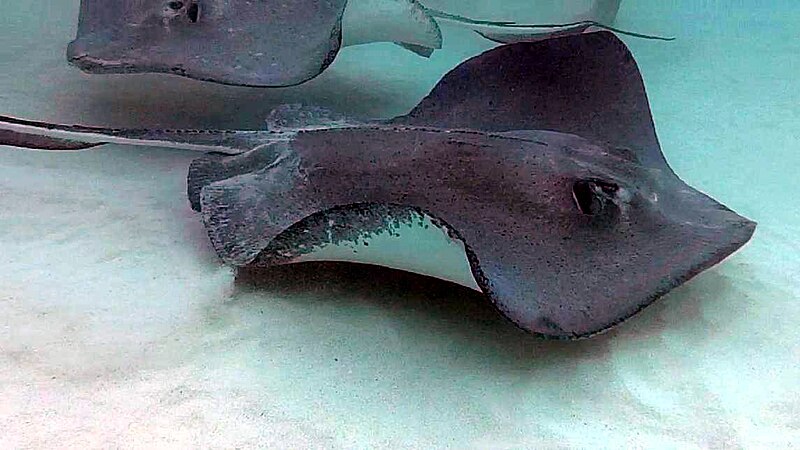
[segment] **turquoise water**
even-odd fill
[[[238,279],[216,259],[199,220],[185,201],[185,170],[196,154],[164,149],[106,146],[89,152],[62,154],[0,149],[0,348],[0,445],[4,448],[102,447],[457,448],[781,448],[800,444],[800,352],[797,325],[800,314],[800,231],[795,174],[800,167],[799,136],[800,5],[787,1],[708,1],[628,2],[620,10],[617,27],[678,38],[670,43],[625,38],[642,69],[662,147],[671,165],[685,181],[760,224],[751,243],[724,263],[702,274],[613,331],[584,342],[546,342],[529,337],[491,315],[480,295],[465,287],[395,272],[325,266],[281,270],[266,280]],[[444,25],[444,48],[427,60],[387,43],[345,48],[328,71],[303,86],[273,90],[227,87],[166,76],[89,76],[66,64],[63,51],[75,32],[79,1],[0,0],[0,113],[32,119],[104,126],[178,128],[258,128],[273,106],[303,101],[361,117],[389,117],[409,111],[452,66],[493,46],[465,29]],[[469,2],[429,2],[429,6],[475,17],[535,22],[568,14],[556,3],[473,0]],[[401,239],[381,247],[389,259],[398,252],[421,253],[431,250],[431,234],[407,229]],[[441,251],[430,265],[464,268],[461,254]]]

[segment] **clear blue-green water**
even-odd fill
[[[800,125],[800,4],[790,1],[624,1],[616,25],[621,28],[678,37],[667,43],[624,37],[642,69],[663,151],[682,179],[760,224],[752,241],[739,253],[687,283],[615,330],[583,342],[545,342],[526,335],[488,313],[481,296],[468,288],[426,278],[383,271],[317,273],[314,269],[286,270],[257,284],[240,280],[217,260],[199,221],[185,200],[185,171],[196,154],[165,149],[104,146],[89,152],[58,154],[0,147],[0,431],[1,448],[722,448],[789,448],[800,445],[800,232],[798,188]],[[258,128],[273,106],[299,102],[322,106],[355,116],[390,117],[411,109],[450,68],[494,45],[463,29],[443,24],[444,47],[429,60],[384,43],[345,48],[328,71],[307,84],[282,90],[227,87],[168,76],[89,76],[66,64],[63,51],[75,33],[79,1],[0,0],[0,114],[57,122],[126,127],[193,128]],[[514,0],[428,1],[429,6],[474,17],[535,22],[569,15],[561,3]],[[430,253],[420,271],[437,267],[456,276],[465,266],[463,255],[420,230],[405,230],[400,241],[385,242],[373,258]]]

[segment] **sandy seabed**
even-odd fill
[[[207,447],[350,448],[784,448],[800,446],[800,189],[797,185],[800,133],[800,3],[789,1],[684,1],[623,3],[619,27],[678,36],[671,44],[626,38],[643,71],[662,147],[672,166],[683,179],[760,224],[752,243],[722,264],[702,274],[610,333],[581,342],[546,342],[527,336],[498,318],[477,292],[456,285],[391,270],[318,263],[238,276],[219,263],[185,197],[185,173],[194,154],[161,149],[106,146],[89,152],[62,154],[0,149],[0,448],[203,448]],[[424,96],[442,74],[464,59],[491,46],[466,31],[445,27],[445,48],[428,61],[386,43],[345,49],[328,72],[302,87],[274,90],[222,87],[169,76],[91,77],[67,65],[63,55],[76,23],[79,1],[0,0],[0,114],[50,121],[115,126],[258,128],[272,106],[303,101],[359,116],[387,117],[405,112]],[[503,9],[476,6],[465,13],[538,17],[520,1],[508,1]],[[403,236],[409,247],[427,248],[411,230]]]

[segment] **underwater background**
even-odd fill
[[[131,447],[431,448],[783,448],[800,445],[800,219],[797,181],[800,134],[800,4],[795,1],[627,1],[623,2],[616,27],[678,38],[670,43],[620,36],[630,47],[642,71],[663,153],[680,178],[759,224],[752,242],[725,262],[705,272],[609,333],[578,342],[549,342],[529,336],[500,319],[472,289],[407,273],[337,264],[314,264],[277,269],[261,277],[238,276],[219,262],[185,196],[186,168],[197,153],[110,145],[83,153],[59,154],[0,148],[0,448]],[[309,103],[359,117],[389,117],[408,112],[455,64],[494,46],[468,30],[443,24],[444,47],[427,60],[386,42],[345,48],[326,72],[303,86],[280,89],[230,87],[161,75],[89,76],[66,64],[64,50],[75,34],[79,0],[0,0],[0,114],[56,122],[121,127],[194,128],[261,128],[269,110],[282,103]],[[499,0],[425,1],[428,6],[473,17],[535,23],[562,19],[591,2]],[[391,250],[430,254],[431,265],[465,268],[461,255],[432,253],[432,237],[421,230],[406,230]]]

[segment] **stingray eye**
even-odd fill
[[[619,188],[616,184],[600,180],[588,179],[590,180],[578,180],[573,185],[572,193],[577,207],[582,214],[589,215],[596,215],[602,212],[605,206],[613,197],[618,192]]]
[[[177,11],[183,8],[184,4],[180,1],[172,1],[166,4],[171,9]]]

